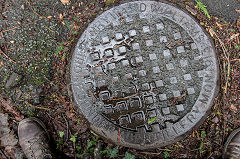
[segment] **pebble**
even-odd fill
[[[217,116],[215,116],[212,120],[212,122],[217,123],[219,122],[219,120]]]
[[[18,83],[19,85],[20,80],[21,82],[22,76],[23,75],[20,75],[14,72],[14,74],[13,72],[6,84],[5,87],[7,89],[15,87]]]
[[[42,89],[40,88],[34,88],[32,92],[33,100],[33,104],[35,105],[39,105],[41,103],[40,98],[40,94],[42,91]]]

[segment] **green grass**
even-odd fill
[[[202,3],[201,0],[195,0],[195,1],[197,4],[197,8],[202,11],[203,11],[203,12],[207,17],[208,18],[210,19],[211,18],[206,8],[207,6]]]

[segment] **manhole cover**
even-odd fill
[[[203,120],[213,101],[217,89],[218,71],[217,62],[212,44],[203,30],[188,14],[168,4],[151,1],[137,1],[120,5],[104,12],[91,23],[82,35],[77,45],[72,59],[71,76],[72,88],[74,97],[80,112],[84,115],[91,125],[92,129],[108,139],[118,144],[139,149],[143,149],[154,148],[166,145],[176,141]]]

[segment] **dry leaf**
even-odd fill
[[[230,107],[231,110],[235,111],[239,110],[232,104]]]
[[[0,64],[0,66],[3,66],[3,61],[1,61]]]
[[[46,17],[49,19],[50,19],[53,17],[51,16]]]
[[[3,99],[3,98],[0,93],[0,104],[2,107],[3,108],[7,111],[13,114],[14,114],[14,116],[17,121],[21,121],[24,117],[19,110],[17,110],[15,106],[11,104],[12,103],[8,100]]]
[[[197,15],[197,11],[193,9],[187,5],[186,4],[186,9],[193,15]]]
[[[235,34],[233,34],[230,38],[229,40],[231,40],[239,36],[239,33]]]
[[[216,36],[216,34],[211,27],[209,30],[210,35],[211,35],[213,38],[215,34]]]
[[[223,29],[221,23],[220,25],[217,21],[216,23],[217,25],[220,29],[221,31]]]
[[[65,5],[69,5],[70,4],[70,0],[61,0],[61,2]]]
[[[63,14],[61,12],[59,15],[59,19],[62,20],[63,20]]]

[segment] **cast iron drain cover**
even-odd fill
[[[123,4],[104,12],[91,23],[82,35],[77,45],[72,59],[71,76],[72,88],[74,97],[80,112],[84,115],[91,125],[92,129],[108,139],[118,144],[130,147],[141,149],[155,148],[175,142],[182,136],[192,129],[198,123],[203,120],[212,103],[217,89],[218,71],[217,62],[213,46],[205,33],[199,25],[186,13],[168,4],[152,1],[137,1]]]

